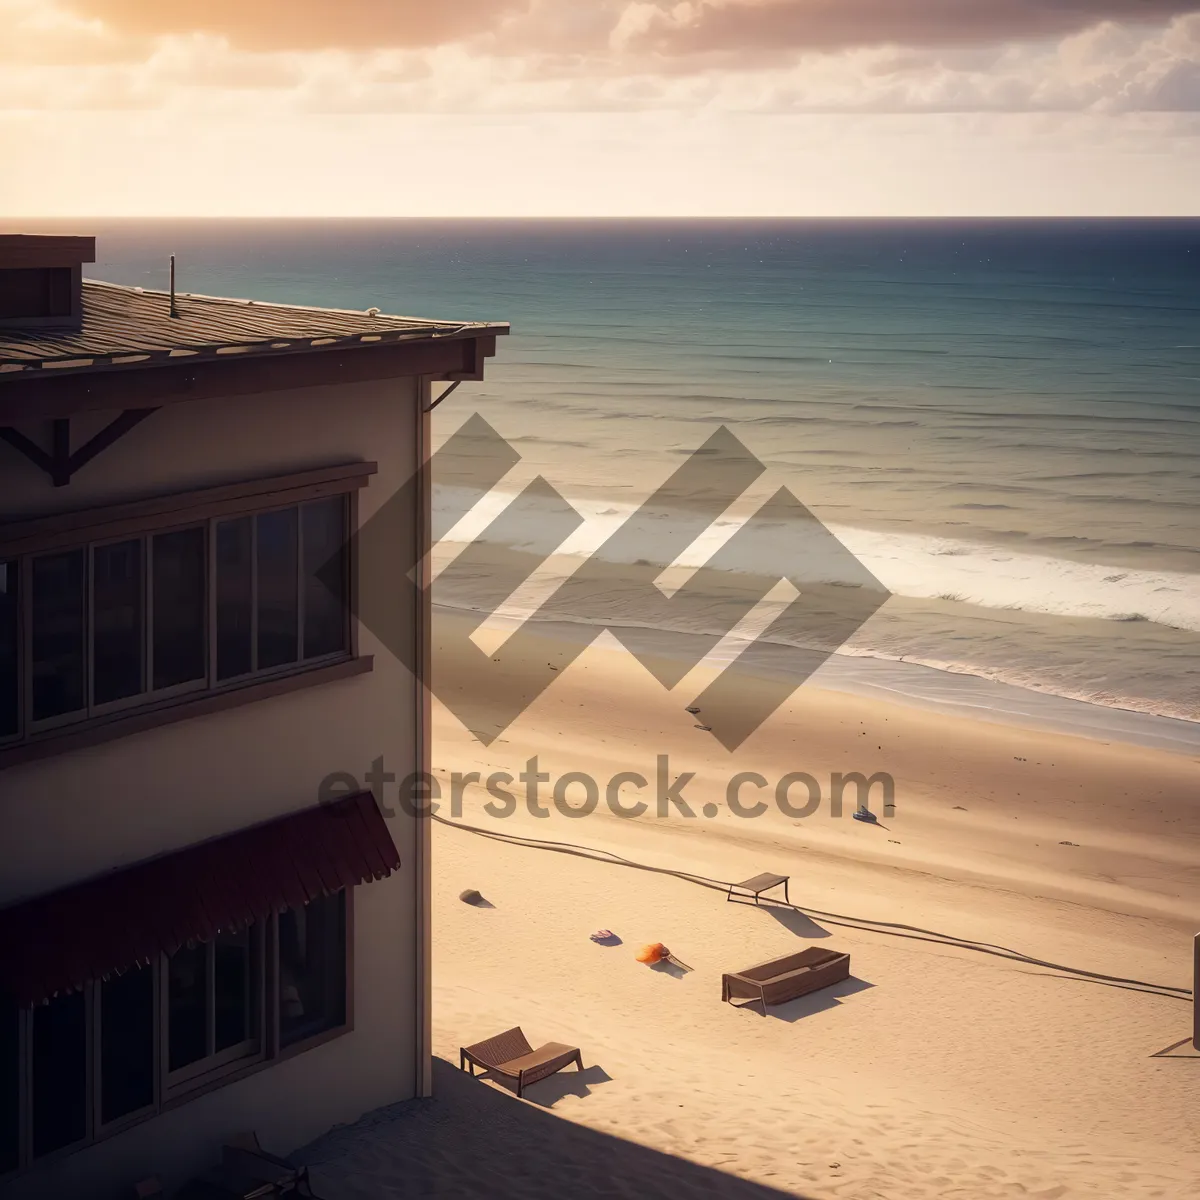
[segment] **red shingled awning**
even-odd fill
[[[27,1007],[93,980],[173,952],[187,943],[211,940],[217,932],[236,929],[285,908],[295,908],[321,895],[389,875],[400,866],[400,858],[371,792],[362,792],[246,829],[0,910],[0,990]]]

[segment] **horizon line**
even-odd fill
[[[290,214],[195,213],[181,214],[125,214],[121,213],[52,215],[0,214],[0,224],[94,221],[181,221],[222,220],[267,221],[584,221],[608,222],[629,221],[661,222],[668,221],[714,222],[737,221],[887,222],[1110,221],[1199,221],[1199,211],[1192,213],[1083,213],[909,214],[753,214],[632,214],[574,214],[570,213],[520,214],[348,214],[326,213]]]

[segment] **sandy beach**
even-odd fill
[[[732,755],[631,659],[600,644],[570,668],[488,749],[441,709],[434,743],[445,823],[434,824],[435,1014],[438,1096],[329,1137],[309,1151],[332,1195],[776,1195],[898,1200],[1010,1197],[1190,1197],[1200,1176],[1200,1058],[1190,1045],[1191,938],[1200,924],[1200,761],[1186,756],[944,716],[806,687]],[[889,772],[896,782],[895,813],[873,825],[831,815],[827,796],[816,816],[793,821],[773,804],[751,819],[728,811],[724,786],[737,771],[755,771],[773,783],[789,772]],[[586,1068],[531,1087],[525,1100],[455,1075],[459,1047],[519,1023],[532,1041],[579,1044]],[[720,975],[813,944],[850,952],[851,980],[760,1014],[720,1003]],[[767,871],[789,875],[793,909],[730,904],[716,887],[615,862],[613,857],[727,883]],[[484,783],[495,770],[517,776],[536,753],[547,817],[530,816],[520,782],[512,816],[490,816]],[[603,802],[605,782],[622,770],[647,776],[650,811],[637,821],[611,816]],[[601,805],[584,819],[554,810],[553,782],[572,770],[600,780]],[[668,755],[671,775],[695,773],[683,794],[696,816],[657,817],[653,784],[658,756]],[[694,971],[644,967],[633,956],[644,943],[663,942]],[[468,1132],[436,1118],[439,1105],[481,1112]],[[476,771],[483,779],[460,786],[461,804],[451,805],[451,774]],[[571,854],[525,844],[529,838],[587,848]],[[525,1141],[558,1148],[542,1167]],[[598,946],[587,935],[610,928],[622,944]],[[518,1115],[533,1106],[563,1120],[550,1123]],[[483,1155],[506,1177],[474,1174]],[[485,905],[461,903],[464,888],[479,889]]]

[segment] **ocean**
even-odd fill
[[[953,711],[1200,753],[1200,221],[646,221],[84,222],[98,237],[97,278],[162,288],[169,252],[177,255],[180,290],[428,316],[512,322],[483,383],[465,383],[435,412],[438,441],[478,411],[522,456],[517,485],[541,474],[583,514],[593,534],[618,522],[722,425],[763,463],[769,488],[787,487],[894,595],[814,677],[814,682]],[[554,561],[543,582],[562,579],[589,548],[586,537]],[[742,519],[732,514],[693,555],[696,566]],[[756,569],[775,570],[779,543],[766,537]],[[473,531],[458,529],[440,550],[444,563]],[[438,602],[470,607],[470,595],[442,594]]]

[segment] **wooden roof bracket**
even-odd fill
[[[431,412],[457,388],[462,381],[460,380],[455,380],[435,399],[423,410],[427,413]]]
[[[55,487],[67,486],[75,472],[110,447],[158,409],[146,408],[125,410],[72,454],[70,440],[70,418],[56,418],[51,423],[51,450],[47,451],[12,426],[0,427],[0,439],[10,445],[50,477]]]

